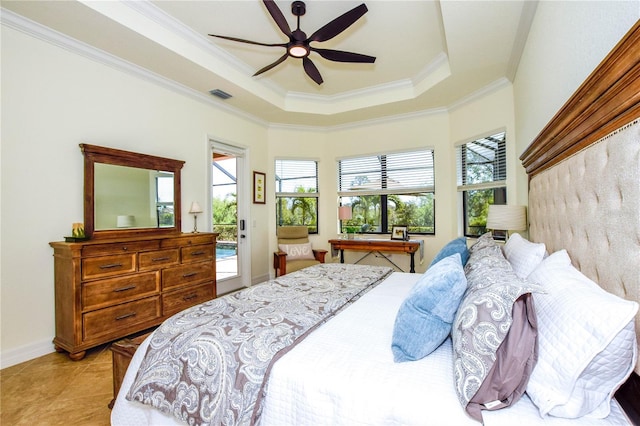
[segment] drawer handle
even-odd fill
[[[128,314],[121,315],[115,318],[116,320],[117,321],[122,320],[127,318],[132,317],[136,315],[136,312],[132,312],[130,313],[126,313]]]
[[[202,251],[197,251],[191,252],[192,257],[193,256],[197,256],[206,254],[206,252],[201,250]]]
[[[197,272],[193,272],[189,273],[183,274],[183,278],[188,278],[194,276],[198,274]]]
[[[194,300],[193,299],[197,298],[197,293],[196,293],[185,296],[183,298],[184,301]]]
[[[100,265],[99,269],[110,269],[120,267],[124,266],[123,265],[122,263],[116,263],[112,264]]]
[[[164,257],[152,258],[151,260],[154,262],[170,260],[170,257],[166,256]]]
[[[117,292],[121,292],[134,289],[136,288],[136,285],[131,285],[129,286],[113,289],[115,290],[112,291]]]

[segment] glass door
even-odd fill
[[[240,288],[250,285],[250,273],[242,268],[248,269],[248,262],[242,262],[248,244],[245,214],[247,198],[243,183],[244,179],[244,151],[240,148],[230,146],[212,141],[211,183],[212,215],[212,230],[218,234],[216,253],[216,266],[217,294],[221,295]]]

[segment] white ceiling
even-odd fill
[[[282,43],[287,41],[260,0],[132,1],[2,1],[1,7],[27,18],[207,96],[210,89],[220,89],[233,95],[232,99],[215,101],[270,123],[318,126],[331,126],[395,115],[453,107],[481,92],[512,79],[535,11],[536,1],[528,0],[461,1],[453,0],[364,0],[369,11],[353,25],[333,39],[314,46],[355,52],[377,57],[375,64],[358,64],[331,62],[314,53],[310,56],[325,81],[320,87],[305,74],[300,59],[291,58],[258,77],[251,77],[254,72],[282,56],[285,48],[257,46],[212,38],[206,34],[213,33],[267,43]],[[309,35],[330,21],[363,2],[346,0],[307,0],[306,15],[301,17],[301,29]],[[290,1],[276,1],[292,29],[296,27]]]

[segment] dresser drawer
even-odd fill
[[[87,245],[82,248],[82,256],[88,256],[110,254],[126,253],[139,251],[160,250],[160,243],[157,241],[151,240],[153,241],[140,241],[122,242]]]
[[[210,300],[214,298],[214,285],[210,281],[209,283],[201,284],[172,292],[163,294],[162,298],[163,316],[167,316],[172,315],[191,306]]]
[[[136,252],[126,254],[107,256],[95,257],[82,259],[82,279],[85,280],[111,276],[134,272],[136,271]]]
[[[113,305],[137,298],[154,295],[160,291],[160,271],[150,272],[109,279],[99,280],[83,283],[82,290],[82,305],[84,311]]]
[[[169,268],[162,271],[162,280],[163,290],[188,284],[203,281],[209,281],[215,279],[212,262],[199,263],[189,264],[181,266]]]
[[[180,259],[180,254],[178,249],[171,249],[165,250],[139,253],[139,270],[157,269],[178,264]]]
[[[186,236],[168,239],[163,240],[161,244],[161,249],[167,248],[171,248],[184,247],[188,246],[210,244],[216,240],[216,237],[211,234],[189,234]]]
[[[122,336],[123,332],[137,324],[160,318],[161,314],[161,308],[160,295],[148,298],[90,312],[83,315],[83,334],[84,340],[110,336]],[[128,330],[129,333],[136,330]]]
[[[214,256],[214,246],[210,244],[208,245],[201,245],[186,247],[181,248],[181,257],[183,263],[187,263],[208,260],[213,260]]]

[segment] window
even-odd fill
[[[506,204],[506,150],[505,131],[475,140],[456,147],[457,177],[458,191],[462,193],[462,200],[465,236],[477,236],[483,234],[486,230],[486,222],[489,204]]]
[[[318,183],[317,162],[312,160],[275,160],[276,214],[277,226],[306,225],[310,234],[318,233]]]
[[[434,205],[435,188],[434,183],[434,157],[432,148],[416,151],[384,154],[338,160],[338,193],[341,205],[350,205],[352,209],[352,218],[341,223],[341,232],[378,233],[389,233],[393,225],[406,225],[410,234],[435,234]]]
[[[158,172],[155,178],[156,180],[156,195],[157,223],[158,227],[174,227],[174,178],[173,173],[163,172]]]

